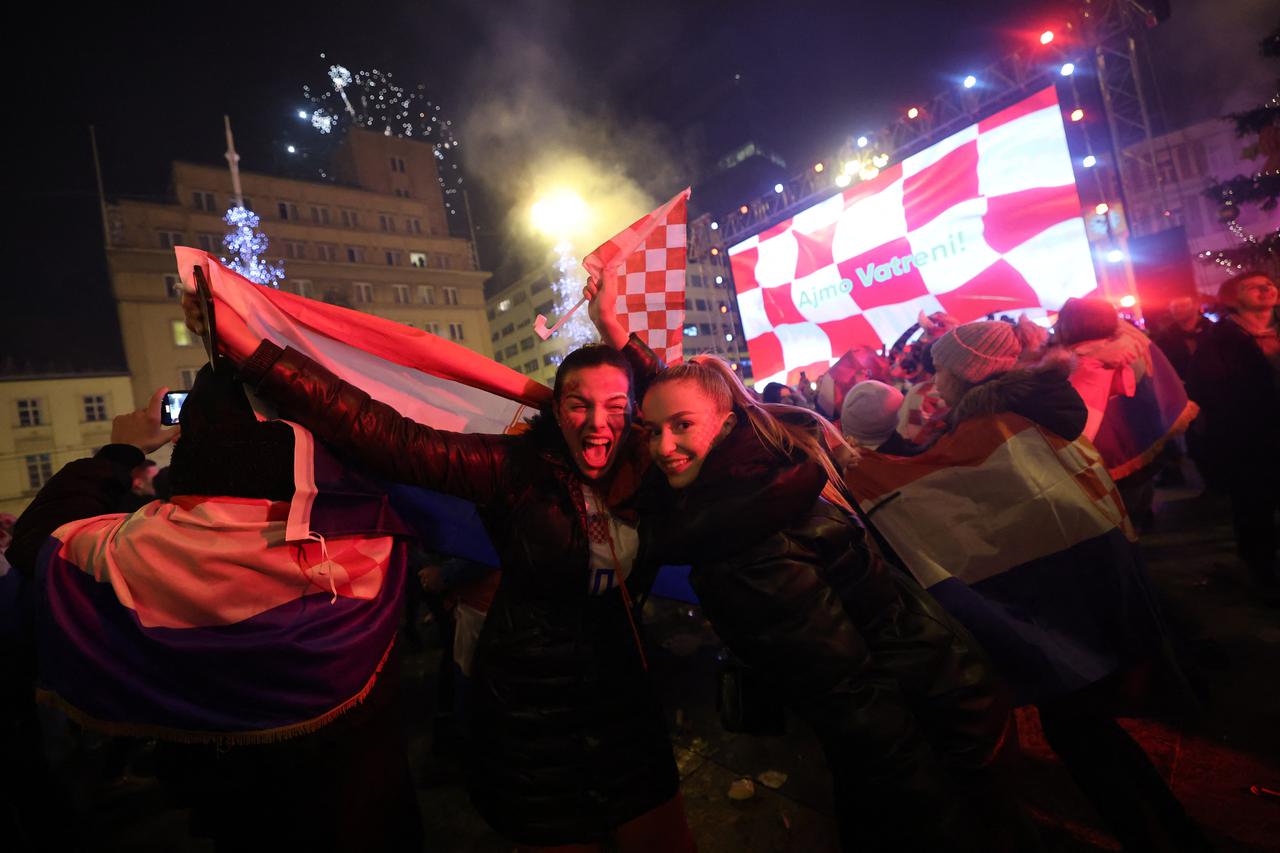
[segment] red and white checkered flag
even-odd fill
[[[620,321],[629,333],[634,333],[669,365],[682,361],[687,241],[687,201],[691,189],[686,188],[661,207],[640,219],[599,247],[584,259],[583,265],[590,275],[606,281],[612,277],[617,283],[617,311]]]

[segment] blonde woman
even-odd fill
[[[997,838],[1015,820],[991,819],[990,809],[1005,802],[992,789],[989,766],[1010,733],[1008,699],[976,642],[911,580],[876,557],[837,487],[841,479],[831,452],[850,452],[833,427],[802,408],[758,405],[729,367],[715,358],[699,357],[649,375],[640,412],[656,471],[651,471],[639,499],[642,551],[651,560],[691,564],[690,581],[712,626],[736,655],[775,683],[795,712],[815,728],[832,773],[843,847],[850,850],[997,849],[1016,842]],[[614,300],[593,282],[588,285],[592,315],[606,341],[620,348],[629,340],[606,308]],[[980,806],[960,795],[985,790]]]

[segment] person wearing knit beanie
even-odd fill
[[[840,421],[843,433],[860,445],[874,449],[889,440],[896,432],[899,411],[905,396],[896,388],[875,380],[865,380],[855,385],[845,397],[841,410]]]
[[[957,327],[933,343],[931,353],[935,368],[940,372],[945,370],[967,383],[976,384],[994,375],[1008,371],[1016,366],[1022,347],[1012,325],[1001,321],[984,321],[968,323]]]

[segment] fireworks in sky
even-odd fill
[[[311,106],[310,111],[299,111],[299,118],[305,118],[326,142],[337,140],[347,128],[355,126],[393,136],[420,140],[433,145],[439,171],[445,206],[451,216],[460,215],[462,177],[456,154],[459,144],[453,132],[453,123],[443,115],[440,105],[427,98],[425,84],[407,87],[396,82],[391,73],[377,69],[352,71],[341,65],[333,64],[328,67],[328,84],[322,87],[303,86],[303,94]],[[329,178],[322,168],[321,177]]]

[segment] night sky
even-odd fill
[[[649,0],[645,2],[367,2],[358,3],[128,4],[86,12],[57,7],[9,34],[20,43],[6,89],[10,138],[19,152],[8,163],[19,191],[11,216],[19,226],[7,253],[16,263],[0,293],[0,357],[93,366],[123,365],[105,267],[87,126],[96,125],[108,197],[164,195],[172,159],[222,163],[221,115],[231,114],[244,169],[273,171],[289,141],[304,143],[315,131],[297,117],[303,84],[326,86],[329,63],[393,71],[400,84],[422,83],[456,124],[487,269],[509,266],[518,253],[503,234],[520,185],[521,164],[542,147],[575,135],[654,197],[665,197],[731,148],[751,138],[779,152],[795,170],[832,153],[846,137],[886,125],[898,111],[1000,58],[1051,24],[1064,3],[1018,0],[751,3],[716,0]],[[1172,19],[1151,33],[1168,91],[1165,122],[1175,127],[1242,105],[1274,74],[1254,59],[1256,40],[1268,24],[1260,2],[1175,2]],[[535,102],[531,120],[494,139],[484,106],[513,92]]]

